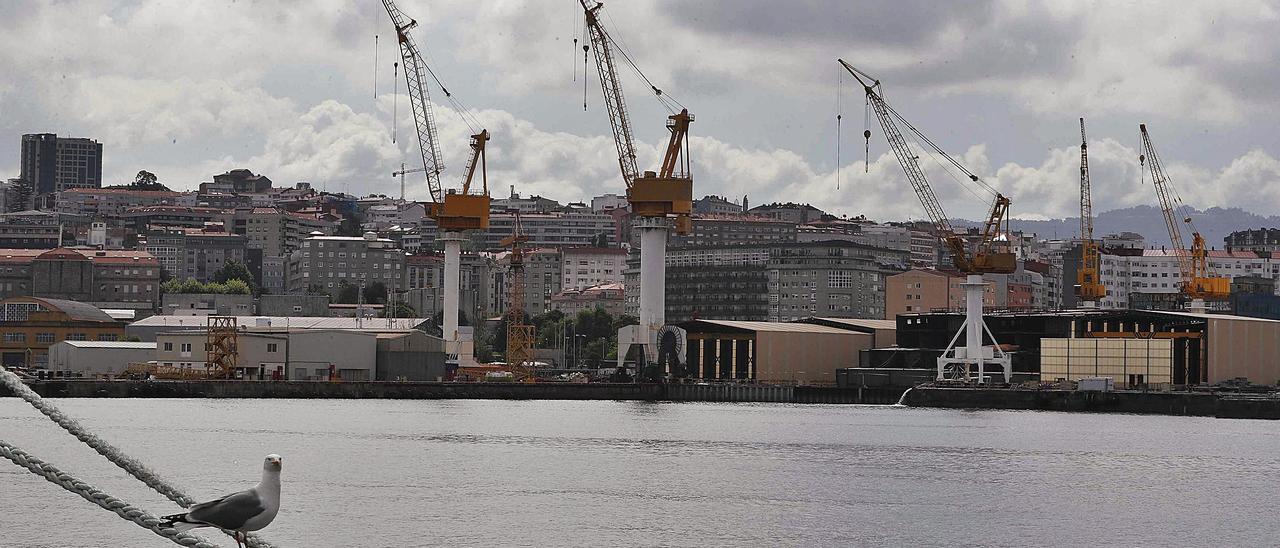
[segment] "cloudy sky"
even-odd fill
[[[696,194],[747,195],[753,204],[777,200],[807,201],[834,213],[885,219],[920,218],[923,213],[876,126],[867,165],[863,162],[864,96],[838,68],[837,56],[879,77],[894,108],[988,182],[1013,198],[1014,216],[1034,218],[1070,216],[1078,211],[1078,116],[1088,118],[1096,210],[1155,203],[1154,191],[1139,180],[1137,123],[1145,121],[1182,197],[1192,206],[1240,206],[1263,215],[1280,213],[1280,92],[1278,7],[1267,2],[1146,2],[895,1],[841,0],[633,0],[608,3],[605,22],[648,77],[697,115],[691,132]],[[5,0],[0,12],[0,144],[0,177],[17,177],[20,135],[37,131],[96,138],[105,144],[104,176],[108,183],[125,183],[140,169],[148,169],[173,188],[191,188],[225,170],[244,166],[283,184],[308,180],[318,187],[363,194],[399,192],[389,173],[418,154],[402,83],[394,89],[392,63],[399,59],[389,18],[377,0],[281,0]],[[576,0],[400,0],[402,9],[420,21],[414,36],[450,90],[492,133],[488,172],[497,197],[516,190],[570,201],[623,190],[592,60],[583,111],[583,51],[573,48],[583,20]],[[623,73],[643,168],[656,168],[666,112],[633,73]],[[926,156],[922,160],[949,215],[979,219],[987,206],[982,195],[958,182]],[[456,185],[466,156],[468,128],[460,115],[438,106],[446,185]],[[409,197],[427,197],[421,178],[410,180]],[[844,114],[837,162],[836,112]]]

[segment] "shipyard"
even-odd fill
[[[12,77],[0,83],[0,463],[10,508],[0,520],[1,546],[621,546],[1264,545],[1277,533],[1265,505],[1280,483],[1272,478],[1280,401],[1280,105],[1271,94],[1275,6],[1191,3],[1166,11],[1139,4],[805,2],[469,2],[436,0],[281,3],[70,0],[0,5],[0,68]]]

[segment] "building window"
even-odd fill
[[[171,342],[166,342],[164,343],[163,344],[163,350],[169,352],[173,351],[173,343]]]
[[[118,334],[109,334],[105,333],[103,334],[98,334],[96,338],[97,341],[111,342],[118,341]]]
[[[53,333],[36,333],[36,343],[51,343],[55,342],[55,337]]]
[[[65,340],[72,341],[84,341],[88,340],[86,333],[68,333]]]
[[[4,342],[11,342],[22,343],[26,342],[25,333],[17,332],[19,333],[8,332],[10,333],[4,333]]]
[[[183,352],[191,352],[192,348],[192,347],[191,343],[182,343],[180,347],[180,351]]]
[[[270,353],[274,353],[278,351],[278,344],[276,343],[268,343],[267,346],[267,352]]]

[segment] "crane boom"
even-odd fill
[[[1106,296],[1106,288],[1100,281],[1100,253],[1097,243],[1093,237],[1093,228],[1094,222],[1091,201],[1091,184],[1088,165],[1087,142],[1084,119],[1080,118],[1081,147],[1080,176],[1080,212],[1081,234],[1081,265],[1077,273],[1077,293],[1081,300],[1087,302],[1095,302]]]
[[[438,143],[437,130],[426,81],[427,67],[421,56],[417,47],[408,31],[417,26],[416,20],[408,17],[396,6],[393,0],[381,0],[396,29],[399,47],[405,69],[406,81],[423,163],[430,194],[433,202],[442,203],[444,199],[440,183],[440,174],[444,166]]]
[[[597,18],[597,12],[604,4],[597,1],[594,7],[589,7],[585,0],[579,0],[586,15],[586,23],[592,45],[596,48],[595,58],[603,90],[604,100],[609,116],[618,156],[619,165],[626,187],[631,188],[636,178],[640,176],[632,130],[611,47],[611,39]]]
[[[1146,164],[1151,173],[1160,206],[1179,267],[1182,279],[1181,286],[1182,292],[1192,299],[1223,299],[1230,295],[1230,280],[1216,275],[1208,263],[1205,242],[1188,215],[1181,220],[1191,227],[1193,244],[1190,250],[1185,245],[1176,216],[1177,208],[1171,187],[1171,183],[1163,168],[1163,164],[1155,150],[1145,124],[1140,124],[1143,152],[1140,161]]]
[[[476,169],[478,164],[481,172],[481,178],[483,189],[482,195],[488,196],[487,181],[486,145],[489,138],[489,134],[486,129],[480,132],[471,136],[470,146],[472,153],[464,171],[464,177],[462,185],[462,194],[469,194],[470,186],[475,174]]]
[[[878,90],[881,85],[878,80],[840,59],[839,63],[861,84],[890,146],[940,238],[952,254],[955,267],[962,272],[1012,272],[1015,266],[1012,256],[1004,253],[995,253],[993,247],[998,238],[1004,233],[1007,222],[1010,200],[999,193],[995,193],[995,198],[983,230],[977,252],[970,256],[966,243],[954,230],[938,199],[919,164],[918,159],[893,118],[902,118],[887,104]],[[972,180],[977,181],[977,176],[964,171]]]

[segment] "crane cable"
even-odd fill
[[[398,95],[399,61],[393,63],[393,137],[392,142],[397,144],[398,130]]]
[[[842,110],[842,98],[843,70],[838,69],[838,83],[836,91],[836,111],[837,109],[836,124],[837,133],[836,140],[836,161],[837,191],[841,188],[842,169],[841,158],[841,151],[842,139],[841,132]]]
[[[462,121],[468,126],[472,133],[478,133],[483,127],[476,117],[469,112],[461,102],[454,97],[431,67],[431,64],[424,58],[422,64],[432,78],[440,88],[449,104],[451,110],[454,110]],[[434,62],[435,60],[427,46],[424,44],[417,48]]]
[[[670,113],[674,114],[678,111],[671,105],[671,102],[683,109],[687,108],[678,100],[668,95],[661,89],[656,86],[641,70],[628,53],[626,47],[613,36],[620,36],[617,32],[617,25],[613,23],[611,16],[607,11],[604,16],[609,20],[609,25],[613,28],[611,32],[606,32],[605,36],[615,47],[622,55],[624,59],[634,72],[642,78],[651,89],[658,100]]]
[[[942,156],[945,160],[965,174],[972,182],[976,183],[993,195],[998,194],[998,191],[964,166],[948,154],[938,145],[896,111],[893,107],[886,102],[883,102],[886,109],[891,115],[905,125],[911,132],[917,136],[919,142],[926,144],[932,149]]]

